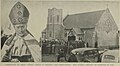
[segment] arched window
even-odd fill
[[[50,23],[52,23],[52,15],[50,15]]]
[[[59,22],[59,15],[57,15],[57,22]]]
[[[52,37],[52,32],[50,30],[49,35],[49,37]]]
[[[65,32],[64,37],[67,37],[67,33],[66,34]]]

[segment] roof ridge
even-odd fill
[[[104,11],[106,10],[96,10],[98,11],[93,11],[80,13],[72,14],[66,15],[69,16],[77,15],[84,14],[91,13]]]

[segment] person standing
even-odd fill
[[[60,62],[60,58],[64,58],[65,60],[66,61],[67,61],[66,58],[66,56],[64,48],[63,48],[59,49],[59,50],[57,58],[57,62]]]
[[[1,50],[5,42],[8,38],[7,35],[3,34],[5,35],[1,37]]]
[[[98,42],[96,40],[95,44],[95,48],[98,48]]]

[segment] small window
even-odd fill
[[[50,23],[52,23],[52,15],[50,15]]]
[[[67,33],[65,33],[64,36],[67,37]]]
[[[59,22],[59,15],[57,15],[57,22]]]
[[[52,34],[50,32],[50,37],[52,37]]]
[[[84,52],[84,55],[93,56],[97,55],[98,54],[97,50],[88,50]]]
[[[46,34],[44,31],[42,34],[42,37],[43,39]]]
[[[44,38],[44,34],[42,34],[42,38]]]
[[[115,60],[115,57],[111,55],[106,55],[105,54],[104,59],[108,59]]]

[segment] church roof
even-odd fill
[[[81,13],[77,14],[67,15],[63,21],[63,25],[67,28],[75,28],[73,27],[77,28],[79,27],[80,28],[94,28],[95,25],[99,20],[102,15],[105,11],[106,10],[98,10],[100,11],[95,11],[91,12]]]
[[[46,27],[42,32],[46,32],[47,31]]]

